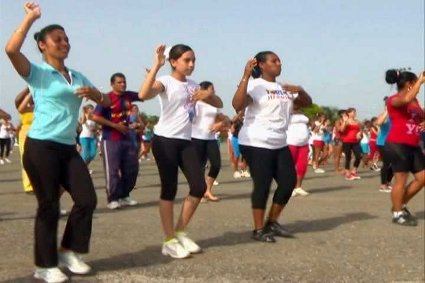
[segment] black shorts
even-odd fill
[[[425,158],[419,146],[412,146],[404,144],[394,143],[386,143],[384,147],[385,154],[386,154],[391,164],[392,168],[394,172],[411,172],[415,174],[425,169]]]

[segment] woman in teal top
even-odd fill
[[[43,55],[44,62],[40,64],[30,62],[21,50],[25,38],[31,26],[41,15],[40,7],[35,3],[27,2],[24,7],[26,14],[20,25],[12,34],[6,46],[6,52],[17,73],[25,80],[29,87],[35,104],[33,124],[25,144],[23,163],[33,187],[38,203],[38,207],[35,222],[35,263],[37,267],[34,277],[49,282],[63,282],[69,278],[58,268],[59,261],[73,273],[84,274],[90,272],[90,267],[81,260],[79,253],[88,253],[92,224],[92,216],[97,202],[93,184],[87,168],[75,147],[75,138],[80,106],[83,98],[89,99],[106,106],[110,104],[109,98],[101,93],[94,87],[84,75],[67,67],[65,61],[70,49],[70,43],[63,27],[56,25],[49,25],[34,35],[38,48]],[[64,187],[71,195],[74,205],[68,219],[58,254],[57,247],[57,237],[59,210],[60,186]]]

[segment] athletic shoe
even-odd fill
[[[167,255],[173,258],[180,259],[190,257],[190,252],[185,249],[179,241],[175,238],[172,239],[167,241],[163,243],[162,248],[162,254],[167,256]]]
[[[264,229],[258,229],[253,231],[252,237],[254,240],[263,242],[272,243],[276,242],[276,241],[273,236],[274,236],[272,232],[267,230],[268,229],[262,228]]]
[[[49,283],[57,283],[64,282],[68,280],[68,278],[59,268],[55,267],[51,268],[37,268],[34,274],[34,278],[42,280]]]
[[[379,192],[391,193],[391,189],[383,187],[382,186],[379,190]]]
[[[72,251],[67,251],[65,252],[60,252],[58,253],[59,263],[63,265],[69,269],[72,273],[77,274],[87,274],[91,271],[91,267],[84,262],[80,257],[80,256]]]
[[[112,202],[108,203],[107,207],[112,210],[114,210],[120,208],[120,203],[117,201],[110,201]]]
[[[238,179],[242,177],[241,173],[239,171],[235,171],[233,174],[233,178]]]
[[[176,237],[177,239],[186,251],[190,252],[191,254],[198,253],[202,252],[202,251],[201,247],[194,242],[194,241],[189,238],[185,232],[176,232]]]
[[[353,173],[352,171],[351,176],[356,180],[361,179],[361,178],[357,173]]]
[[[251,177],[250,173],[246,170],[242,170],[241,175],[243,177],[250,178]]]
[[[215,180],[214,179],[213,185],[215,186],[219,185],[219,182]]]
[[[8,158],[4,158],[4,161],[5,159],[6,163],[10,163],[9,164],[13,162],[9,159]]]
[[[417,222],[415,219],[411,218],[404,213],[397,217],[395,217],[393,216],[392,221],[395,225],[396,224],[404,226],[417,226]]]
[[[134,206],[138,204],[138,202],[137,201],[130,198],[130,197],[127,197],[119,199],[119,205],[122,206]]]
[[[265,229],[271,232],[275,236],[291,238],[293,237],[292,233],[291,233],[282,227],[279,223],[275,222],[267,222]]]
[[[407,218],[417,223],[417,221],[416,217],[413,216],[408,209],[406,205],[403,205],[402,209],[403,213],[405,216]]]
[[[301,188],[302,187],[297,187],[299,188],[295,188],[293,191],[293,192],[295,191],[297,195],[306,196],[307,196],[311,193],[309,193]]]
[[[0,159],[0,165],[4,165],[5,163],[3,159]]]
[[[356,179],[351,173],[349,174],[345,174],[345,180],[347,180],[351,181]]]
[[[296,190],[294,189],[292,192],[291,197],[296,197],[298,195]]]
[[[322,174],[325,173],[325,170],[321,168],[316,168],[315,170],[314,168],[314,173],[318,174]]]

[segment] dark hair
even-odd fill
[[[34,35],[34,38],[37,43],[38,48],[40,52],[42,52],[41,48],[38,45],[39,42],[45,42],[46,35],[55,30],[61,30],[65,32],[64,28],[60,25],[56,24],[52,24],[45,27],[38,32],[37,31]]]
[[[169,60],[174,59],[172,60],[176,60],[180,58],[185,52],[190,51],[194,51],[189,46],[182,44],[176,44],[178,45],[174,45],[170,50],[169,55]]]
[[[274,52],[270,51],[261,51],[263,52],[259,52],[254,58],[256,59],[257,63],[257,64],[253,69],[251,74],[253,78],[258,78],[262,75],[261,70],[259,66],[259,63],[263,63],[266,62],[267,58],[268,55],[275,54]]]
[[[397,87],[398,91],[402,90],[408,82],[414,82],[418,79],[416,75],[416,74],[413,73],[408,71],[403,71],[392,69],[386,71],[385,80],[388,84],[397,84]]]
[[[209,81],[204,81],[200,83],[199,84],[201,89],[204,90],[208,89],[209,87],[213,85],[213,83]]]
[[[356,112],[356,109],[353,107],[351,107],[347,109],[346,112],[346,113],[355,112]]]
[[[117,77],[125,79],[125,75],[122,73],[118,72],[116,73],[115,73],[111,76],[110,81],[111,84],[115,82],[115,80]]]
[[[338,112],[338,116],[341,116],[347,112],[346,110],[339,110]]]

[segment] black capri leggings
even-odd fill
[[[277,188],[273,197],[273,203],[281,205],[285,205],[289,200],[296,183],[296,173],[294,163],[288,147],[279,148],[274,150],[250,146],[240,145],[241,152],[248,164],[253,181],[253,191],[251,196],[252,208],[255,209],[265,209],[271,185],[273,178],[277,183]]]
[[[199,159],[194,146],[189,140],[186,140],[170,138],[154,135],[152,142],[152,152],[155,158],[161,181],[161,199],[170,201],[174,200],[177,192],[178,174],[178,168],[180,167],[189,184],[189,195],[198,198],[202,198],[206,190],[206,185],[204,176]]]
[[[387,153],[385,152],[384,147],[385,146],[378,146],[378,150],[380,154],[382,157],[382,166],[380,171],[381,183],[382,184],[389,184],[391,181],[393,177],[393,172],[391,164]]]
[[[345,143],[344,141],[342,148],[345,155],[345,169],[348,170],[350,169],[351,155],[352,150],[355,156],[355,160],[353,166],[354,168],[358,168],[360,164],[361,160],[362,151],[359,143]]]
[[[198,155],[199,159],[201,163],[201,167],[204,169],[208,159],[210,162],[210,168],[208,176],[214,179],[216,179],[220,171],[221,167],[221,158],[220,153],[219,146],[216,140],[205,140],[192,138],[192,142]]]
[[[35,264],[39,267],[54,267],[58,265],[57,246],[57,236],[59,213],[60,185],[71,195],[74,204],[66,224],[61,246],[78,253],[88,253],[92,227],[92,217],[97,201],[93,184],[86,165],[77,151],[75,145],[67,145],[49,141],[45,141],[27,138],[24,146],[23,165],[33,187],[38,203],[38,207],[35,222]]]

